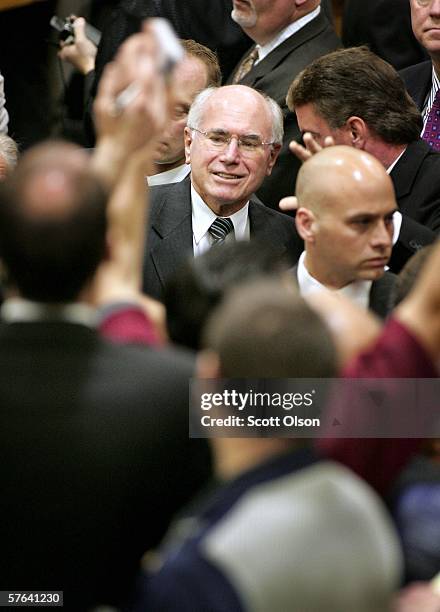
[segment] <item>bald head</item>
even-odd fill
[[[382,274],[391,254],[393,229],[392,216],[397,207],[392,182],[380,162],[368,154],[351,147],[337,146],[324,149],[305,163],[299,172],[297,184],[298,211],[296,220],[298,231],[305,242],[306,252],[306,267],[315,279],[328,287],[337,289],[357,280],[377,280]]]
[[[325,148],[320,152],[314,155],[302,166],[298,175],[296,190],[299,205],[317,211],[322,208],[327,210],[334,204],[348,206],[361,193],[376,200],[385,198],[389,199],[394,197],[392,182],[381,163],[375,158],[367,153],[349,146],[335,146]]]
[[[0,253],[13,283],[23,297],[41,302],[64,302],[74,300],[92,275],[105,254],[106,228],[106,193],[98,180],[91,171],[88,156],[78,147],[64,143],[47,143],[33,148],[23,156],[13,174],[2,184],[0,192]]]

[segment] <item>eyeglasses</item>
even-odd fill
[[[238,147],[243,154],[254,155],[265,146],[271,146],[277,143],[272,142],[263,142],[258,136],[252,135],[242,135],[244,136],[231,135],[230,133],[219,130],[213,130],[203,131],[193,127],[187,126],[192,130],[204,136],[207,140],[210,147],[215,150],[222,151],[228,147],[233,137],[236,138]]]

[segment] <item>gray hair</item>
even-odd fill
[[[0,135],[0,154],[4,159],[8,167],[8,170],[11,171],[15,168],[18,160],[18,145],[12,138],[7,135]]]
[[[280,107],[275,100],[268,96],[264,93],[256,90],[252,90],[257,92],[264,100],[271,117],[272,131],[271,140],[277,144],[282,144],[284,132],[283,123],[283,115]],[[200,129],[203,112],[206,102],[210,99],[213,94],[221,88],[217,87],[208,87],[199,93],[194,100],[189,111],[187,125],[192,128]]]

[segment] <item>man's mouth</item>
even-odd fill
[[[215,172],[214,175],[220,178],[227,180],[237,180],[242,178],[242,176],[236,174],[220,172]]]

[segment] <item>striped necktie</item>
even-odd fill
[[[440,151],[440,88],[436,94],[430,112],[429,112],[422,138],[430,145],[433,150]]]
[[[232,80],[233,84],[239,83],[250,71],[253,67],[258,58],[258,50],[256,46],[250,53],[242,62],[237,69],[234,75]]]
[[[208,230],[214,240],[213,245],[221,244],[224,243],[226,237],[230,232],[234,233],[234,228],[232,222],[229,218],[221,218],[217,217],[214,221]]]

